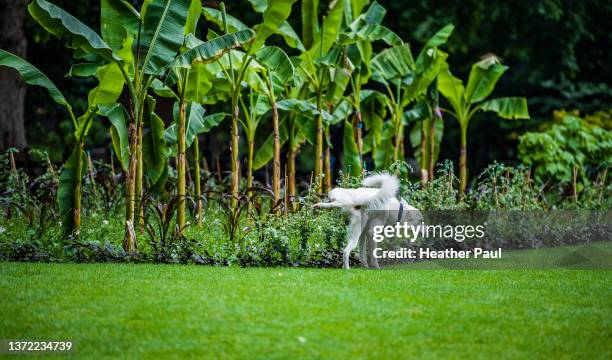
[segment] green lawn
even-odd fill
[[[0,339],[58,339],[75,341],[76,355],[85,358],[115,357],[176,358],[387,358],[610,358],[612,354],[612,271],[559,270],[532,271],[508,270],[475,271],[425,270],[385,270],[381,271],[313,269],[225,268],[194,266],[103,264],[96,265],[0,263]]]

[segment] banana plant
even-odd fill
[[[421,174],[421,182],[423,186],[429,181],[433,180],[435,164],[439,155],[440,145],[442,140],[444,125],[438,101],[438,97],[437,80],[430,85],[426,94],[413,108],[405,113],[406,118],[414,119],[414,125],[410,133],[410,141],[413,147],[414,154],[419,163]]]
[[[448,68],[440,72],[438,79],[438,89],[450,105],[452,109],[443,109],[444,112],[454,117],[459,122],[461,134],[459,169],[460,169],[460,192],[464,193],[467,186],[467,132],[470,120],[479,111],[490,111],[495,113],[503,119],[529,119],[529,116],[526,99],[522,97],[508,97],[486,100],[493,91],[498,80],[507,71],[508,67],[501,64],[498,58],[493,55],[488,55],[479,61],[473,64],[468,79],[466,87],[461,80],[453,76]]]
[[[316,105],[314,101],[308,100],[298,99],[296,94],[300,88],[299,85],[290,89],[285,96],[285,99],[279,100],[277,105],[281,118],[279,126],[279,142],[282,147],[286,142],[288,146],[286,157],[288,182],[286,191],[288,196],[294,196],[296,191],[295,182],[296,167],[295,162],[301,145],[306,142],[313,146],[316,140],[315,129],[315,119],[320,115],[327,123],[332,121],[331,115],[325,111],[320,114]],[[274,145],[274,134],[270,134],[258,150],[253,161],[253,168],[256,170],[264,166],[273,159]],[[298,82],[300,81],[297,75]]]
[[[340,35],[336,47],[343,50],[342,62],[346,70],[350,73],[349,82],[351,90],[346,98],[351,102],[353,109],[352,119],[350,125],[352,129],[352,133],[345,128],[344,135],[344,165],[355,177],[362,174],[364,164],[363,157],[363,130],[364,126],[361,107],[361,100],[362,86],[367,84],[371,74],[370,65],[373,53],[372,49],[375,42],[382,41],[389,46],[401,45],[404,41],[392,31],[381,24],[387,10],[375,1],[361,15],[355,7],[345,17],[350,24],[344,33]],[[352,2],[353,5],[360,2]],[[334,84],[339,83],[334,80]]]
[[[25,60],[15,55],[0,49],[0,66],[8,67],[17,71],[25,82],[30,85],[40,86],[46,89],[53,100],[66,108],[74,127],[75,140],[75,146],[71,155],[64,165],[60,178],[58,192],[58,201],[60,209],[62,225],[65,234],[77,233],[80,229],[80,225],[81,181],[85,168],[83,148],[84,142],[85,128],[91,120],[91,117],[83,119],[81,118],[77,119],[73,113],[72,107],[61,92],[51,80],[37,68]]]
[[[262,13],[263,21],[254,27],[255,33],[254,39],[245,47],[245,51],[236,69],[234,65],[234,59],[231,53],[227,56],[229,66],[223,69],[230,86],[232,116],[231,131],[231,184],[232,206],[237,206],[237,196],[239,188],[240,176],[239,139],[240,106],[243,88],[243,83],[253,60],[256,52],[263,47],[268,37],[274,34],[282,32],[282,28],[288,26],[286,21],[290,14],[292,5],[297,0],[280,0],[258,1],[253,0],[252,3],[255,11]],[[220,5],[221,10],[220,14],[208,10],[204,13],[216,20],[217,25],[222,26],[223,34],[229,34],[231,26],[234,30],[243,25],[236,19],[227,15],[224,4],[222,1]],[[217,18],[221,14],[221,21]],[[289,42],[294,42],[290,38]]]
[[[172,146],[174,155],[178,155],[178,147],[180,137],[183,137],[185,152],[193,146],[194,172],[194,183],[196,203],[196,223],[201,225],[203,209],[200,174],[199,141],[198,136],[209,132],[215,127],[219,125],[226,116],[225,112],[205,116],[206,111],[202,105],[194,101],[189,101],[185,107],[185,133],[180,133],[178,129],[181,122],[180,115],[180,111],[181,101],[175,103],[173,112],[175,121],[164,132],[164,138],[167,143]],[[180,227],[178,231],[182,231]]]
[[[273,150],[273,185],[274,203],[277,203],[280,199],[281,166],[280,153],[280,133],[279,114],[277,104],[277,94],[282,93],[286,84],[292,82],[295,75],[294,67],[286,53],[278,47],[270,46],[266,46],[257,51],[254,55],[257,62],[263,67],[264,71],[260,72],[260,76],[264,85],[262,89],[269,102],[272,114],[274,143]],[[250,148],[249,153],[250,168],[249,171],[252,171],[252,158],[253,152]]]
[[[28,7],[33,18],[49,32],[59,38],[69,38],[69,47],[75,49],[75,57],[89,59],[90,65],[107,66],[111,69],[118,69],[123,79],[120,83],[127,84],[130,101],[128,134],[129,138],[129,159],[126,171],[126,215],[124,249],[133,253],[136,249],[136,239],[134,229],[134,219],[136,204],[142,194],[143,162],[142,148],[143,128],[143,116],[147,92],[153,80],[164,73],[166,67],[174,58],[184,39],[184,27],[188,20],[197,10],[197,2],[186,0],[145,0],[140,13],[127,2],[120,0],[101,0],[101,36],[84,24],[62,9],[44,0],[34,0]],[[126,154],[125,150],[119,150],[116,154]]]
[[[63,220],[63,226],[65,233],[78,232],[80,225],[81,181],[83,158],[82,149],[93,120],[100,105],[114,103],[120,95],[124,85],[124,79],[121,73],[126,71],[127,63],[122,62],[121,55],[125,53],[125,46],[112,49],[99,35],[77,19],[55,5],[44,0],[35,0],[28,5],[28,11],[33,18],[50,33],[59,38],[69,38],[68,46],[74,49],[75,56],[80,58],[87,56],[98,59],[100,63],[96,66],[90,66],[89,75],[95,75],[100,83],[88,93],[88,107],[83,115],[76,119],[70,107],[69,113],[75,128],[76,147],[65,166],[58,191],[58,198]],[[34,76],[41,81],[40,73],[37,69],[33,74],[23,74],[24,77]],[[47,79],[37,84],[48,88]],[[18,60],[14,58],[12,62],[23,63],[23,59]],[[64,100],[59,102],[64,106],[69,106]],[[54,100],[58,101],[57,95],[53,95]]]
[[[247,160],[246,173],[247,189],[252,188],[253,184],[253,166],[255,147],[255,139],[258,126],[265,114],[267,114],[271,108],[270,104],[265,96],[258,93],[251,88],[247,97],[248,103],[244,101],[244,97],[241,98],[241,105],[243,112],[243,120],[241,117],[240,122],[244,130],[247,143]]]
[[[423,47],[415,61],[409,46],[405,44],[399,45],[383,50],[372,59],[371,64],[373,73],[372,78],[385,86],[387,98],[387,106],[392,119],[383,129],[382,146],[378,146],[376,162],[377,168],[386,168],[394,162],[403,158],[401,151],[404,139],[404,127],[411,118],[405,116],[405,108],[411,104],[415,104],[425,93],[427,89],[446,65],[447,54],[437,48],[448,39],[454,28],[450,23],[434,34]]]
[[[207,90],[201,89],[199,81],[194,83],[194,79],[199,79],[200,75],[205,78],[212,76],[207,68],[200,66],[218,61],[230,50],[246,46],[254,40],[255,34],[252,30],[248,29],[219,36],[205,42],[199,40],[193,36],[188,36],[182,53],[178,55],[170,65],[171,75],[170,80],[176,80],[178,107],[177,140],[177,173],[178,187],[177,191],[179,199],[177,220],[179,232],[182,232],[186,224],[186,161],[187,107],[190,97],[201,98]]]
[[[315,120],[315,143],[314,175],[316,179],[322,179],[325,161],[324,155],[325,129],[323,114],[328,109],[325,103],[326,90],[332,80],[329,67],[329,62],[323,61],[336,42],[341,31],[344,19],[345,6],[350,4],[346,1],[330,1],[325,17],[319,22],[318,6],[319,1],[302,1],[301,7],[302,15],[302,35],[304,48],[299,57],[298,70],[306,80],[303,85],[306,91],[298,91],[302,100],[313,100],[316,105],[318,115]],[[317,182],[321,187],[316,190],[321,191],[323,182]],[[325,179],[326,183],[332,179]]]

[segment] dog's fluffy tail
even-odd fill
[[[373,201],[383,200],[396,197],[397,193],[398,193],[400,184],[398,179],[394,176],[386,173],[382,173],[370,176],[369,176],[364,179],[362,183],[364,186],[371,187],[379,187],[380,189],[377,193]]]

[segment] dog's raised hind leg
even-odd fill
[[[367,232],[363,231],[359,239],[359,257],[361,266],[365,268],[368,268],[367,253]]]
[[[346,247],[343,252],[343,265],[344,269],[349,269],[349,259],[351,251],[358,245],[359,238],[362,232],[361,225],[361,219],[359,211],[351,211],[351,217],[348,230],[348,243]]]
[[[367,250],[367,244],[368,232],[366,231],[368,222],[368,217],[367,213],[362,211],[361,225],[362,231],[359,240],[359,257],[361,266],[368,269]],[[366,224],[366,227],[362,226]]]
[[[374,254],[374,250],[378,247],[378,243],[374,241],[374,233],[373,231],[374,227],[384,225],[381,221],[377,219],[373,219],[368,225],[367,234],[364,239],[366,243],[365,247],[367,248],[366,253],[369,265],[370,268],[379,269],[378,260]]]

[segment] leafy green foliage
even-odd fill
[[[183,53],[174,59],[172,67],[185,67],[187,68],[194,64],[201,63],[209,63],[216,60],[229,50],[246,45],[252,41],[254,34],[253,30],[247,29],[220,36],[209,41],[203,43]]]
[[[129,116],[124,107],[120,104],[116,104],[112,105],[103,105],[99,107],[99,114],[107,117],[111,123],[110,132],[115,153],[124,171],[127,171],[129,160],[129,142],[127,124]]]
[[[69,46],[74,49],[81,49],[87,53],[93,53],[107,60],[111,61],[120,59],[113,52],[113,51],[96,32],[61,8],[45,0],[35,0],[28,5],[28,10],[33,18],[50,33],[59,38],[70,38]]]
[[[81,148],[76,147],[69,158],[66,162],[59,178],[59,185],[57,195],[57,199],[59,206],[61,224],[64,234],[70,235],[74,228],[75,196],[75,189],[81,181],[82,175],[86,173],[87,166],[86,168],[87,161],[85,157],[85,154]],[[80,170],[79,168],[78,163],[82,164]],[[79,162],[79,156],[81,159]]]
[[[184,28],[187,21],[187,16],[189,8],[191,2],[187,0],[147,0],[143,5],[143,28],[140,41],[141,52],[143,55],[141,58],[143,71],[147,74],[159,75],[168,64],[172,62],[184,40]]]
[[[61,92],[51,80],[43,73],[27,61],[15,55],[0,49],[0,66],[4,66],[12,68],[19,72],[24,81],[28,84],[33,85],[40,86],[46,89],[53,100],[59,104],[66,107],[70,110],[71,108],[63,94]]]
[[[578,181],[584,184],[589,184],[589,174],[594,170],[603,170],[609,168],[612,164],[612,131],[592,124],[579,117],[579,113],[568,113],[561,111],[555,113],[555,120],[544,130],[540,132],[528,132],[520,137],[519,150],[519,157],[525,163],[534,167],[534,171],[537,181],[544,182],[551,180],[566,184],[573,181],[573,170],[577,169],[580,176]]]

